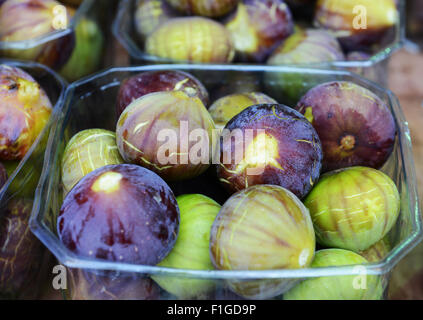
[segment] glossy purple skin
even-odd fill
[[[0,165],[0,190],[6,182],[8,178],[7,172],[3,164],[1,162]]]
[[[185,81],[178,89],[187,93],[191,93],[192,90],[187,92],[185,88],[190,88],[194,89],[196,94],[207,108],[209,101],[209,96],[207,90],[199,80],[193,76],[185,72],[179,71],[169,71],[163,70],[161,71],[148,71],[136,75],[123,81],[119,89],[117,105],[117,116],[119,117],[128,105],[134,100],[150,93],[164,91],[175,91],[175,84]]]
[[[179,227],[179,209],[173,193],[166,183],[157,175],[151,171],[136,165],[121,164],[105,166],[86,175],[68,194],[64,200],[57,223],[59,237],[66,247],[77,254],[87,257],[145,265],[155,265],[163,259],[171,250],[176,240]],[[120,180],[120,187],[111,193],[107,193],[100,191],[95,192],[92,187],[96,180],[103,174],[111,171],[119,173],[124,177]]]
[[[277,162],[283,170],[268,163],[260,175],[247,175],[246,169],[240,173],[234,173],[237,167],[234,160],[235,146],[234,139],[229,143],[225,143],[222,137],[220,158],[221,164],[217,166],[217,174],[224,187],[230,192],[236,192],[256,184],[271,184],[281,186],[289,190],[301,199],[307,195],[320,174],[323,154],[319,138],[316,132],[306,118],[293,109],[281,104],[262,104],[249,107],[230,120],[225,128],[230,130],[241,129],[245,136],[245,130],[250,129],[254,130],[261,129],[265,130],[266,135],[270,135],[278,141],[278,155]],[[232,164],[224,164],[224,152],[232,152]],[[253,132],[255,137],[258,132]]]
[[[299,112],[306,114],[309,107],[313,117],[312,124],[319,135],[322,144],[324,157],[323,164],[323,172],[353,166],[365,166],[379,169],[385,162],[393,150],[396,132],[394,119],[386,104],[376,95],[364,88],[349,82],[328,82],[315,87],[303,96],[296,107]],[[354,146],[346,146],[343,142],[345,136],[354,137]]]

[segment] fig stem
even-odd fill
[[[345,135],[341,140],[340,145],[341,143],[341,148],[346,151],[349,151],[355,148],[355,142],[356,144],[355,137],[352,135]]]

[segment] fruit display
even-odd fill
[[[227,63],[233,60],[235,52],[232,39],[228,30],[222,25],[210,19],[201,17],[183,17],[169,20],[161,25],[151,34],[147,37],[145,47],[147,54],[174,61],[202,62],[203,63]]]
[[[223,206],[212,226],[210,241],[210,252],[212,261],[216,268],[224,270],[261,270],[306,268],[313,259],[315,247],[315,237],[311,219],[307,210],[298,198],[293,194],[280,186],[264,185],[256,185],[241,191],[232,196]],[[255,281],[251,282],[235,281],[228,281],[231,288],[240,295],[251,298],[267,298],[279,295],[285,286],[284,281],[276,280],[265,282]]]
[[[144,166],[158,174],[167,181],[188,179],[198,176],[208,168],[215,151],[217,140],[213,120],[204,105],[195,93],[191,96],[182,91],[163,91],[149,94],[133,101],[122,113],[117,123],[116,135],[118,147],[124,161]]]
[[[284,1],[280,0],[268,0],[264,1],[258,0],[244,0],[239,3],[235,12],[228,20],[225,24],[226,28],[230,31],[233,39],[236,52],[239,60],[246,61],[263,62],[276,46],[288,37],[294,31],[294,26],[290,10]]]
[[[144,72],[124,80],[119,89],[117,105],[117,115],[120,116],[127,106],[136,99],[141,97],[149,93],[164,91],[182,91],[191,96],[198,96],[205,106],[208,106],[209,102],[209,95],[203,84],[193,76],[185,72],[179,71],[171,71],[161,70],[159,71],[154,71]]]
[[[215,219],[221,208],[214,200],[200,194],[185,194],[176,198],[180,211],[180,226],[178,238],[172,250],[167,257],[157,265],[164,267],[187,269],[208,270],[213,270],[214,268],[209,255],[209,248],[210,230]],[[175,277],[163,276],[158,276],[152,277],[163,289],[177,297],[182,299],[193,298],[205,298],[214,289],[215,285],[213,281],[197,279],[183,279]]]
[[[216,128],[223,129],[230,120],[235,116],[245,109],[251,106],[259,104],[277,104],[277,101],[263,93],[257,92],[246,92],[248,93],[231,94],[223,97],[217,100],[210,106],[209,111],[214,121]]]
[[[363,299],[377,300],[381,299],[382,290],[380,281],[377,276],[362,274],[357,275],[319,277],[305,280],[283,295],[285,300],[365,300]],[[351,251],[340,249],[326,249],[317,251],[311,266],[313,268],[348,265],[363,265],[369,262],[365,258]]]
[[[293,192],[297,197],[302,198],[309,192],[319,177],[323,155],[319,137],[314,129],[305,117],[287,106],[275,104],[263,104],[249,107],[231,119],[225,127],[222,133],[220,152],[220,165],[217,166],[218,176],[223,186],[231,192],[235,192],[257,184],[272,184],[281,186]],[[236,138],[237,132],[241,138]]]
[[[29,228],[28,221],[32,207],[32,201],[25,199],[14,199],[8,203],[7,208],[2,209],[0,217],[0,284],[0,298],[7,298],[25,297],[34,298],[37,292],[40,288],[36,288],[36,280],[41,266],[44,249],[41,243],[31,232]]]
[[[321,245],[346,249],[358,252],[365,250],[380,240],[390,231],[397,219],[400,209],[400,202],[399,193],[393,181],[386,175],[380,171],[365,167],[352,167],[337,170],[324,174],[320,177],[319,181],[304,201],[305,206],[309,209],[313,222],[317,240]]]
[[[67,193],[85,176],[89,173],[97,169],[107,165],[120,164],[124,162],[118,150],[116,143],[116,136],[114,132],[102,129],[88,129],[80,132],[73,136],[66,146],[62,159],[62,174],[61,174],[64,191]]]
[[[64,199],[57,222],[57,231],[61,240],[68,249],[78,254],[88,257],[123,262],[154,265],[161,261],[171,250],[177,237],[179,226],[179,209],[173,193],[161,178],[151,171],[135,165],[122,164],[118,165],[108,165],[93,171],[80,180]]]
[[[26,154],[36,139],[48,122],[52,109],[52,105],[46,93],[37,81],[29,74],[19,68],[7,65],[0,65],[0,160],[21,160]]]
[[[352,51],[363,50],[368,51],[375,45],[386,45],[386,43],[392,41],[394,37],[393,29],[398,23],[399,15],[395,0],[382,0],[378,1],[368,0],[318,0],[317,7],[314,19],[315,24],[322,28],[328,29],[335,34],[346,51]]]
[[[189,15],[196,15],[212,17],[219,17],[224,15],[230,12],[237,4],[240,0],[164,0],[174,8],[184,14]]]
[[[329,82],[314,87],[301,98],[296,107],[310,122],[316,130],[321,140],[324,155],[323,164],[323,172],[353,166],[363,166],[379,168],[384,164],[393,150],[396,132],[396,126],[392,115],[386,104],[374,94],[365,88],[350,82]]]
[[[40,38],[49,34],[57,30],[58,26],[55,8],[60,7],[60,2],[53,0],[36,1],[30,0],[6,0],[0,8],[0,42],[17,42]],[[71,55],[75,45],[75,36],[73,32],[67,34],[52,41],[46,41],[33,47],[22,49],[16,49],[10,48],[0,51],[0,54],[15,59],[36,61],[46,65],[55,69],[59,69],[64,65]],[[69,13],[66,13],[66,17],[60,21],[70,21],[71,17]]]

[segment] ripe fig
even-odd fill
[[[46,93],[34,79],[27,73],[19,68],[6,65],[0,65],[0,160],[19,160],[23,158],[30,148],[47,123],[52,111],[52,105]]]
[[[207,106],[209,102],[209,96],[207,91],[203,84],[198,79],[186,72],[169,70],[160,70],[158,71],[149,71],[138,74],[123,81],[119,89],[117,105],[117,115],[119,116],[132,101],[149,93],[164,91],[182,91],[191,96],[198,96],[205,106]]]
[[[64,17],[61,17],[59,22],[56,9],[62,4],[54,0],[46,0],[42,1],[32,0],[7,0],[0,8],[0,41],[9,42],[14,42],[30,40],[45,36],[59,28],[63,27],[60,23],[70,21],[71,17],[70,12],[64,11]],[[1,54],[7,57],[16,59],[36,61],[57,70],[60,69],[69,58],[75,45],[75,36],[73,32],[53,40],[45,41],[39,45],[26,49],[10,49],[2,50]]]
[[[118,164],[122,164],[123,160],[116,145],[116,136],[114,132],[102,129],[87,129],[80,132],[73,136],[66,146],[62,158],[61,174],[64,191],[67,193],[86,175],[90,172],[107,165]]]
[[[75,37],[76,41],[74,49],[71,56],[60,71],[60,74],[69,81],[75,81],[83,77],[96,71],[100,64],[103,52],[104,36],[98,24],[93,20],[88,19],[82,16],[75,28]]]
[[[224,26],[217,22],[210,19],[199,17],[185,17],[171,19],[160,26],[146,39],[145,50],[149,55],[156,56],[165,60],[204,63],[224,63],[231,62],[234,57],[234,49],[231,37],[229,32]]]
[[[398,191],[393,181],[386,175],[380,171],[371,168],[361,167],[353,167],[349,168],[336,170],[321,176],[319,181],[304,201],[305,206],[310,210],[318,242],[328,247],[335,247],[359,252],[367,249],[384,237],[396,222],[400,209],[400,200]]]
[[[178,237],[174,247],[167,257],[157,265],[164,267],[186,269],[213,270],[214,268],[209,255],[210,231],[213,223],[221,207],[220,205],[210,198],[199,194],[191,194],[189,195],[183,195],[176,198],[180,211],[180,227]],[[215,284],[214,280],[194,279],[156,275],[152,277],[163,289],[181,299],[198,298],[206,298],[213,291]]]
[[[264,62],[273,49],[284,40],[293,32],[294,28],[293,20],[289,9],[285,2],[281,0],[244,0],[239,3],[236,11],[228,20],[225,24],[226,28],[231,32],[237,56],[242,61]]]
[[[0,296],[4,298],[15,298],[20,297],[29,286],[34,290],[34,285],[42,264],[42,258],[44,254],[44,248],[38,240],[31,232],[28,225],[28,221],[31,213],[32,205],[32,201],[25,199],[13,199],[8,203],[6,208],[2,210],[0,218]],[[35,291],[29,294],[35,296]]]
[[[157,92],[146,95],[132,102],[121,115],[117,124],[117,144],[120,152],[125,162],[138,164],[152,170],[168,181],[182,180],[192,178],[201,174],[209,167],[216,148],[217,138],[213,121],[200,99],[196,96],[191,97],[182,91],[170,91],[168,92]]]
[[[80,180],[64,199],[57,222],[57,227],[59,238],[68,249],[82,256],[92,258],[146,265],[154,265],[161,261],[171,250],[176,240],[179,226],[179,211],[176,200],[171,190],[163,180],[153,172],[136,165],[120,164],[118,165],[109,165],[93,171]]]
[[[216,101],[210,106],[209,111],[214,121],[216,128],[223,129],[229,121],[235,116],[248,107],[258,104],[278,104],[275,100],[263,93],[257,92],[250,92],[248,93],[231,94],[221,98]]]
[[[160,298],[160,288],[150,279],[137,276],[132,276],[128,274],[110,275],[100,275],[93,272],[87,271],[80,269],[68,269],[69,273],[70,291],[71,293],[70,298],[73,300],[156,300]]]
[[[301,114],[290,108],[283,105],[273,104],[264,104],[249,107],[231,119],[222,132],[220,152],[220,164],[217,169],[218,175],[222,184],[228,191],[233,192],[258,184],[269,184],[278,185],[288,189],[298,197],[303,198],[310,190],[320,174],[321,162],[323,157],[319,138],[316,132],[309,122]]]
[[[168,5],[165,0],[137,0],[135,14],[135,28],[142,41],[149,35],[158,27],[163,23],[177,16],[177,14],[173,8]]]
[[[380,283],[378,276],[363,274],[359,275],[333,276],[308,278],[283,295],[285,300],[364,300],[366,299],[377,300],[381,299],[383,290]],[[311,265],[312,268],[331,267],[346,265],[363,265],[369,262],[365,258],[351,251],[340,249],[326,249],[317,251],[314,259]],[[363,282],[365,282],[365,286],[362,286]],[[360,267],[365,268],[365,266]]]
[[[392,248],[389,242],[389,240],[385,235],[385,237],[377,242],[366,250],[359,252],[359,254],[365,258],[370,262],[379,262],[385,258],[389,253]]]
[[[393,116],[384,101],[367,89],[351,82],[341,81],[320,84],[307,92],[298,103],[296,109],[306,116],[318,133],[322,144],[324,157],[323,162],[323,172],[351,166],[364,166],[379,168],[385,163],[393,150],[396,132],[396,126]]]
[[[314,22],[319,27],[330,30],[338,39],[341,44],[346,51],[354,51],[361,50],[368,51],[372,50],[375,45],[382,46],[394,40],[394,31],[395,25],[399,23],[399,13],[396,6],[396,0],[381,0],[377,1],[371,0],[318,0]]]
[[[170,5],[182,13],[188,15],[195,15],[211,17],[220,17],[229,13],[233,9],[235,8],[239,0],[166,0]]]
[[[235,194],[224,204],[212,226],[210,241],[210,253],[212,261],[216,268],[223,270],[261,270],[306,268],[313,259],[315,247],[315,236],[310,216],[307,210],[297,197],[287,190],[279,186],[267,185],[257,185],[241,191]],[[268,298],[276,296],[286,290],[287,280],[255,280],[251,281],[229,280],[229,285],[236,293],[248,298]]]

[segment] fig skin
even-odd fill
[[[23,41],[33,39],[44,36],[54,31],[54,20],[56,17],[53,8],[62,4],[54,0],[46,0],[42,1],[32,0],[7,0],[0,8],[0,41],[9,42]],[[8,49],[1,52],[4,56],[15,59],[36,61],[52,68],[58,70],[64,65],[71,55],[75,45],[75,36],[74,31],[55,40],[48,41],[29,49]],[[67,13],[67,21],[71,20],[71,14],[69,10]]]
[[[124,162],[118,150],[116,143],[116,135],[114,132],[102,129],[88,129],[79,132],[73,136],[66,146],[62,158],[61,172],[62,182],[65,194],[69,192],[84,176],[93,171],[106,165],[121,164]]]
[[[154,173],[144,168],[134,165],[121,164],[105,166],[90,173],[80,180],[64,199],[57,222],[58,234],[61,241],[70,250],[81,256],[106,260],[146,265],[155,265],[163,259],[171,250],[176,240],[179,226],[179,209],[172,191],[162,179]]]
[[[398,217],[400,209],[400,198],[397,188],[392,180],[387,175],[375,169],[364,167],[351,167],[330,172],[322,175],[319,181],[304,201],[305,206],[309,209],[318,242],[327,247],[335,247],[359,252],[367,249],[385,236],[394,225]]]
[[[379,262],[383,260],[389,253],[391,251],[392,247],[387,238],[387,236],[385,236],[385,237],[377,242],[369,248],[363,251],[359,252],[360,255],[367,259],[367,261],[372,262]]]
[[[224,129],[220,143],[220,164],[217,168],[217,174],[224,187],[230,192],[235,192],[256,184],[271,184],[281,186],[289,190],[301,199],[310,191],[315,181],[319,178],[322,160],[323,156],[319,138],[316,132],[309,122],[301,114],[286,106],[278,104],[263,104],[249,107],[231,119]],[[229,139],[230,135],[237,132],[235,130],[241,130],[243,137],[242,141],[238,142],[234,139]],[[253,130],[252,139],[248,139],[248,130]],[[239,151],[244,151],[241,159],[237,159]]]
[[[80,269],[67,269],[69,274],[71,296],[69,297],[73,300],[158,300],[160,297],[160,289],[150,278],[144,278],[122,274],[118,276],[108,275],[99,275],[94,272],[87,271]]]
[[[33,292],[29,292],[30,296],[36,295],[35,291],[37,285],[36,280],[42,265],[42,258],[44,254],[44,248],[35,236],[31,233],[28,223],[32,208],[32,200],[20,198],[15,198],[8,203],[6,208],[2,212],[0,220],[0,296],[4,297],[15,298],[20,296],[25,293],[30,286]]]
[[[210,240],[210,253],[212,262],[217,269],[224,270],[255,270],[294,269],[307,267],[313,259],[315,247],[315,237],[311,219],[308,211],[297,197],[287,190],[279,186],[269,185],[256,185],[235,194],[224,204],[212,226]],[[270,298],[282,293],[287,284],[286,280],[252,281],[228,281],[231,288],[238,294],[247,298]]]
[[[207,63],[227,63],[233,60],[235,53],[233,43],[229,32],[224,26],[217,22],[207,18],[197,17],[185,17],[171,19],[160,26],[146,39],[145,50],[149,55],[155,56],[166,60],[184,62]]]
[[[221,206],[212,199],[200,194],[189,194],[176,197],[180,211],[180,228],[178,238],[172,250],[167,257],[158,264],[157,266],[173,268],[205,270],[213,270],[214,268],[209,255],[210,235],[211,228],[214,221],[221,208]],[[154,275],[152,279],[158,283],[165,290],[174,295],[179,299],[199,299],[208,297],[215,287],[215,281],[211,280],[174,277]]]
[[[387,105],[377,96],[367,89],[351,82],[341,81],[336,81],[318,85],[307,92],[298,103],[296,109],[308,118],[319,135],[322,144],[324,157],[323,162],[323,172],[353,166],[365,166],[378,169],[385,163],[393,150],[396,133],[396,127],[394,119]]]
[[[399,14],[397,9],[395,0],[382,0],[378,1],[368,0],[318,0],[314,21],[315,26],[329,30],[336,36],[346,52],[361,50],[368,51],[372,51],[373,47],[385,45],[394,40],[394,29],[399,20]],[[359,18],[360,13],[353,9],[358,6],[366,7],[366,24],[365,28],[354,28],[354,25],[364,23]]]
[[[239,0],[164,0],[174,8],[184,14],[189,15],[212,17],[216,18],[228,14],[231,10],[235,8]]]
[[[155,172],[168,182],[193,178],[201,174],[208,168],[215,153],[217,141],[218,140],[213,121],[200,99],[196,96],[191,97],[182,91],[171,91],[167,92],[157,92],[146,95],[132,102],[124,111],[118,120],[116,132],[118,148],[125,162],[138,164]],[[195,141],[188,137],[196,130],[201,134],[201,138],[196,137]],[[196,154],[194,150],[200,150]]]
[[[221,98],[216,101],[210,106],[209,111],[214,121],[216,128],[223,129],[229,121],[235,116],[245,109],[251,106],[259,104],[277,104],[277,101],[263,93],[259,92],[251,92],[247,93],[231,94]]]
[[[275,47],[293,33],[294,29],[294,24],[290,10],[284,1],[280,0],[244,0],[239,3],[236,11],[228,20],[225,24],[226,28],[230,31],[233,39],[237,57],[241,61],[260,62],[264,62]]]
[[[141,40],[143,40],[149,35],[158,27],[163,23],[170,19],[178,16],[177,12],[172,8],[163,0],[137,0],[135,14],[135,29]]]
[[[364,274],[360,277],[365,277],[366,285],[365,289],[354,288],[355,282],[362,284],[357,280],[357,275],[319,277],[306,279],[288,292],[284,294],[284,300],[366,300],[364,299],[378,300],[382,298],[383,289],[378,276]],[[364,265],[369,262],[363,257],[351,251],[340,249],[324,249],[316,252],[315,257],[311,265],[312,268],[331,267],[347,265]]]
[[[23,158],[46,125],[52,111],[52,105],[46,93],[34,79],[27,73],[21,69],[5,65],[0,65],[0,160],[20,160]]]
[[[182,71],[164,70],[158,71],[149,71],[138,74],[123,81],[118,92],[117,109],[117,115],[120,116],[127,106],[136,99],[150,93],[164,91],[175,91],[179,90],[184,92],[191,96],[198,96],[206,107],[209,103],[209,95],[207,90],[201,82],[191,74]]]

